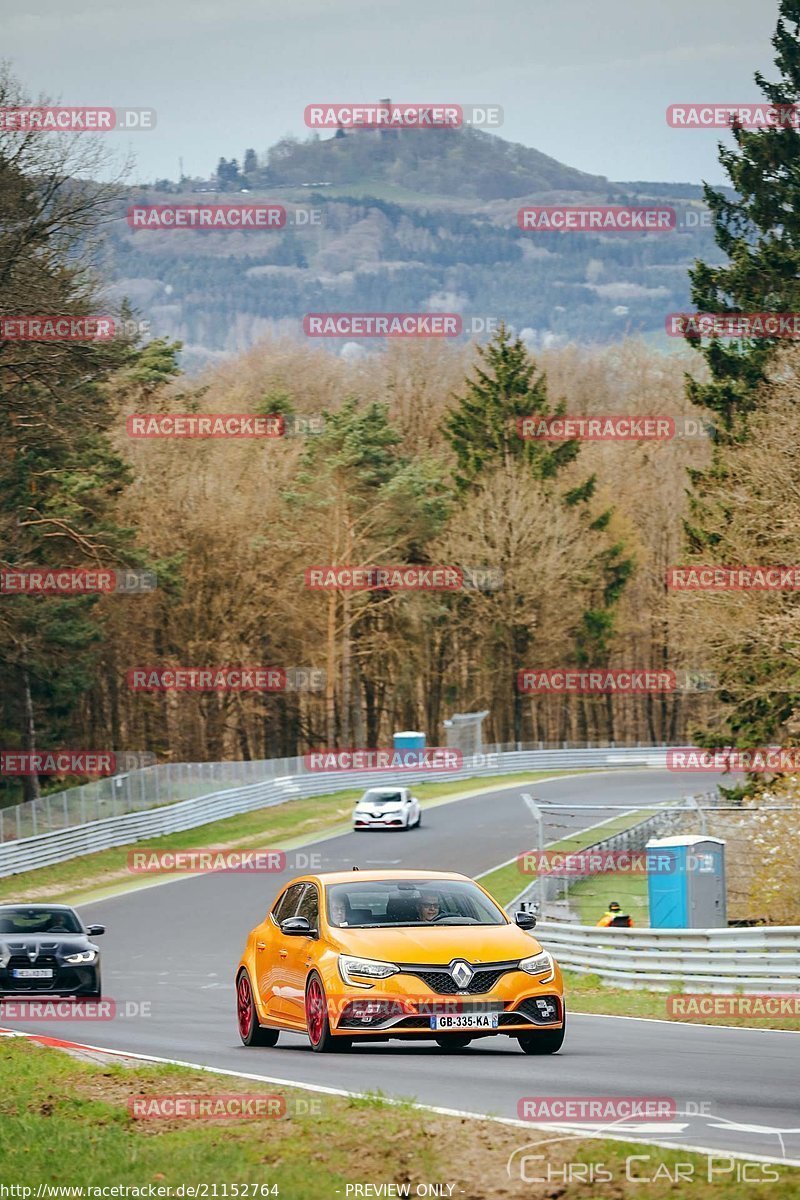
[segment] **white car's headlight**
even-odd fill
[[[538,981],[544,983],[553,979],[555,973],[553,957],[546,951],[541,951],[540,953],[520,961],[519,966],[520,969],[532,975],[540,975],[545,976]]]
[[[394,964],[387,962],[344,955],[340,955],[338,960],[339,970],[344,981],[351,986],[370,987],[369,981],[386,978],[398,972],[399,968]]]
[[[87,951],[65,956],[65,962],[72,964],[87,963],[94,962],[97,957],[97,952],[94,950],[87,950]]]

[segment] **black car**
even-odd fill
[[[64,905],[20,905],[0,905],[0,994],[49,994],[61,996],[101,997],[100,951],[91,939],[106,932],[103,925],[85,926],[74,909]]]

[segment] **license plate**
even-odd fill
[[[431,1028],[438,1031],[450,1030],[451,1031],[493,1029],[498,1027],[498,1019],[500,1014],[496,1012],[483,1013],[437,1014],[431,1017]]]
[[[53,970],[40,968],[12,969],[12,977],[20,979],[53,979]]]

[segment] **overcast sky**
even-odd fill
[[[173,0],[28,0],[27,7],[6,5],[2,21],[2,51],[34,97],[44,91],[64,104],[153,107],[158,113],[158,129],[136,135],[109,134],[119,151],[134,150],[136,181],[176,176],[180,156],[187,174],[209,174],[220,156],[242,158],[246,146],[262,152],[283,135],[307,136],[302,114],[308,103],[392,100],[499,104],[505,111],[501,137],[531,146],[577,168],[616,180],[723,181],[716,159],[717,132],[669,129],[664,114],[669,103],[689,101],[742,102],[760,98],[752,78],[755,68],[775,77],[771,38],[777,15],[777,0],[442,0],[408,0],[396,5],[367,0]]]

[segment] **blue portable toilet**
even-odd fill
[[[650,840],[646,846],[647,856],[650,926],[654,928],[674,928],[699,929],[727,927],[725,868],[725,842],[721,839],[700,835],[689,835]]]
[[[426,746],[426,733],[417,731],[402,731],[393,734],[393,747],[396,749],[424,749]]]

